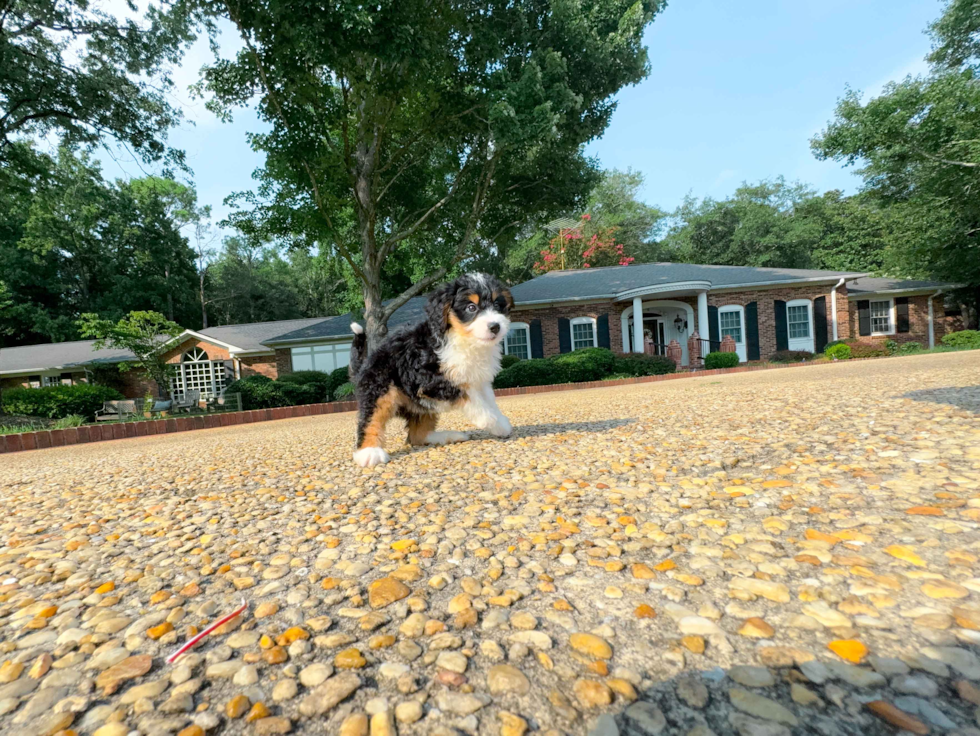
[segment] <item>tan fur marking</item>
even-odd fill
[[[414,417],[408,420],[408,439],[410,444],[415,446],[424,444],[426,438],[430,432],[434,431],[437,425],[437,416],[434,414],[427,414],[420,417]]]
[[[397,388],[391,387],[386,394],[379,399],[369,422],[364,430],[364,438],[359,448],[370,447],[384,447],[385,427],[405,398]]]
[[[473,303],[479,305],[480,300],[480,296],[478,294],[474,293],[467,296],[467,299]]]
[[[472,324],[462,323],[453,311],[449,313],[449,321],[451,328],[457,331],[462,336],[471,337]]]

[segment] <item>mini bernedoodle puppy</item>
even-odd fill
[[[369,467],[388,462],[390,458],[384,447],[385,428],[390,418],[401,417],[407,421],[409,443],[413,445],[440,445],[470,439],[466,433],[436,430],[438,413],[459,407],[473,425],[498,437],[508,437],[513,427],[496,405],[491,382],[500,370],[501,344],[511,326],[507,314],[514,303],[509,292],[496,278],[485,274],[466,274],[440,287],[431,294],[426,305],[426,319],[422,323],[392,333],[365,359],[366,337],[360,324],[351,324],[355,335],[351,351],[349,373],[355,385],[359,411],[354,459],[359,466]]]

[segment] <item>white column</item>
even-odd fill
[[[928,299],[928,345],[930,349],[935,347],[934,311],[934,297],[930,296]]]
[[[707,291],[700,291],[697,297],[698,321],[697,330],[701,339],[705,340],[718,339],[719,336],[710,334],[708,308]]]
[[[643,319],[642,297],[637,297],[633,299],[633,321],[634,325],[633,332],[633,353],[644,353]]]

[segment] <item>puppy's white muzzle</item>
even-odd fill
[[[491,343],[499,343],[506,335],[509,329],[510,323],[509,319],[504,315],[494,310],[487,310],[479,315],[472,323],[471,334],[478,339]]]

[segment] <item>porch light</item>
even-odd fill
[[[682,317],[678,315],[675,319],[674,322],[675,329],[678,333],[682,332],[685,328],[686,324]]]

